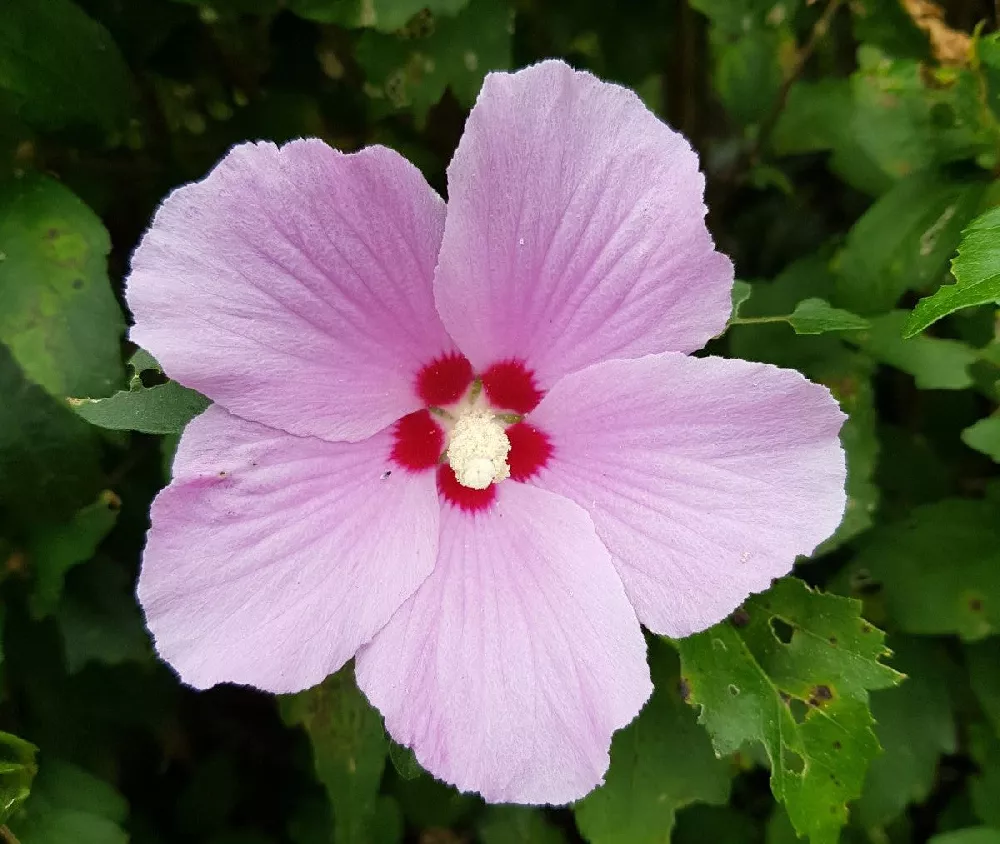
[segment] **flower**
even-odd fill
[[[654,117],[633,93],[549,60],[519,72],[489,74],[448,171],[448,209],[409,162],[385,147],[345,155],[316,140],[238,145],[202,180],[168,196],[134,256],[126,295],[135,320],[131,338],[154,354],[171,377],[215,401],[183,434],[169,484],[154,501],[138,591],[159,654],[193,687],[231,681],[281,693],[313,686],[354,657],[358,684],[383,715],[389,733],[440,779],[498,802],[561,803],[579,798],[603,780],[612,733],[632,720],[652,691],[640,622],[654,632],[679,638],[719,621],[834,531],[844,510],[844,457],[837,438],[843,417],[829,392],[792,371],[741,361],[687,356],[726,327],[732,263],[716,251],[704,223],[703,178],[688,142]]]

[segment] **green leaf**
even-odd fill
[[[832,307],[830,304],[819,298],[811,298],[800,302],[787,320],[797,334],[819,334],[832,331],[849,331],[867,328],[869,324],[868,320],[842,309]]]
[[[100,469],[96,446],[91,429],[39,386],[27,381],[5,345],[0,343],[0,447],[0,521],[6,512],[19,527],[68,517],[99,492]]]
[[[110,246],[108,234],[98,217],[58,181],[32,174],[0,184],[0,242],[4,251],[0,263],[0,342],[7,344],[27,375],[58,397],[73,395],[106,396],[122,379],[120,342],[125,323],[107,277],[107,258]]]
[[[952,498],[914,509],[908,519],[876,530],[851,564],[846,574],[861,594],[873,595],[889,621],[903,633],[939,635],[955,634],[970,642],[1000,631],[1000,491],[994,490],[993,494],[982,500]]]
[[[347,27],[366,27],[388,32],[399,30],[416,15],[425,9],[433,15],[455,15],[468,5],[469,0],[291,0],[290,9],[300,16],[323,23],[333,23]]]
[[[875,202],[851,229],[839,260],[839,276],[834,303],[856,313],[867,315],[891,310],[907,290],[920,289],[935,285],[943,278],[962,231],[976,211],[985,189],[984,184],[953,182],[933,172],[922,172],[903,180]]]
[[[128,844],[128,836],[122,827],[128,815],[128,805],[122,797],[111,785],[76,766],[59,760],[43,758],[31,795],[9,826],[21,844]]]
[[[968,367],[978,359],[976,351],[960,341],[923,336],[904,339],[902,331],[909,317],[908,311],[898,310],[872,319],[870,327],[866,332],[851,335],[847,339],[856,344],[878,362],[890,365],[913,376],[917,387],[924,390],[940,389],[959,390],[972,386],[973,380]]]
[[[35,762],[37,748],[32,744],[14,735],[0,731],[0,824],[5,824],[21,807],[28,798],[37,769]]]
[[[96,127],[106,132],[124,130],[131,112],[132,94],[131,79],[127,66],[108,32],[70,0],[5,0],[0,7],[0,112],[8,108],[30,125],[42,131],[51,131],[80,126]]]
[[[478,822],[477,827],[481,844],[565,844],[567,839],[561,829],[548,821],[541,809],[527,806],[504,805],[488,807]]]
[[[993,416],[981,420],[964,430],[961,435],[962,441],[970,447],[987,455],[996,462],[1000,464],[1000,416]]]
[[[966,659],[971,686],[983,711],[993,726],[995,734],[1000,739],[1000,638],[993,637],[965,646]]]
[[[449,87],[461,104],[472,105],[489,70],[506,69],[510,64],[511,11],[503,0],[473,0],[458,16],[431,18],[430,32],[419,37],[400,37],[369,31],[362,35],[357,48],[357,59],[369,81],[366,90],[376,101],[384,102],[389,109],[410,109],[421,123]]]
[[[956,280],[954,284],[943,286],[936,292],[918,302],[905,328],[906,337],[911,337],[943,317],[960,309],[986,304],[1000,304],[1000,206],[990,210],[973,221],[965,230],[958,245],[958,254],[952,261],[952,272]]]
[[[286,724],[302,726],[311,741],[316,774],[326,790],[333,808],[335,827],[334,841],[339,844],[368,841],[376,819],[377,799],[388,747],[380,716],[373,710],[355,684],[352,662],[315,688],[280,698],[281,715]]]
[[[790,577],[775,584],[770,591],[750,598],[731,620],[679,642],[683,679],[692,704],[701,708],[699,720],[709,730],[717,755],[732,753],[748,742],[761,741],[771,763],[771,788],[776,798],[785,805],[797,832],[816,844],[834,844],[847,817],[847,802],[859,796],[868,766],[879,750],[867,701],[867,691],[891,687],[901,676],[879,661],[886,653],[882,634],[860,617],[858,602],[812,591],[800,581]]]
[[[70,569],[90,559],[102,540],[115,524],[120,506],[119,498],[112,491],[105,491],[95,502],[77,512],[69,522],[53,526],[49,525],[35,532],[29,540],[27,551],[34,578],[30,604],[31,613],[36,619],[53,614],[62,594],[64,578]]]
[[[717,39],[714,49],[716,59],[713,77],[717,92],[728,113],[740,123],[749,124],[760,122],[769,114],[776,100],[784,78],[783,56],[794,55],[795,45],[794,38],[786,26],[779,29],[754,29],[731,41]]]
[[[777,155],[793,155],[833,150],[852,116],[852,100],[850,84],[846,79],[827,78],[816,81],[798,80],[790,87],[785,105],[770,137],[770,144]]]
[[[211,402],[203,396],[172,381],[147,388],[139,385],[126,391],[120,391],[105,399],[70,399],[70,405],[77,414],[90,423],[106,429],[121,430],[131,430],[153,434],[167,434],[180,433],[189,422],[207,408]]]
[[[739,315],[741,306],[751,297],[753,291],[753,287],[750,283],[740,280],[735,280],[731,289],[731,319],[736,319]]]
[[[655,687],[654,694],[637,719],[614,735],[611,752],[611,765],[604,784],[575,805],[574,810],[580,833],[592,844],[655,844],[669,840],[677,809],[695,801],[723,804],[728,800],[731,772],[730,762],[715,757],[709,737],[697,723],[694,714],[681,700],[677,657],[665,643],[654,640],[650,646],[650,661]]]
[[[978,775],[972,779],[970,790],[973,809],[979,820],[991,827],[1000,830],[1000,801],[997,801],[997,796],[1000,792],[1000,742],[993,740],[987,744],[985,750],[977,755]]]
[[[397,773],[405,780],[411,780],[421,775],[423,769],[419,764],[412,749],[404,747],[389,738],[388,755]]]
[[[939,756],[943,753],[954,753],[957,748],[956,729],[948,689],[948,674],[944,662],[947,658],[936,643],[925,640],[897,637],[889,640],[894,652],[893,667],[904,672],[909,678],[898,687],[874,692],[871,697],[871,710],[876,722],[875,733],[883,752],[871,762],[862,795],[856,805],[859,821],[866,827],[882,827],[902,814],[909,804],[923,802],[929,795],[936,781]]]
[[[958,830],[933,836],[928,840],[928,844],[1000,844],[1000,830],[983,827]]]
[[[89,663],[94,662],[110,665],[134,662],[142,663],[151,660],[152,650],[141,612],[133,597],[134,587],[132,577],[120,566],[108,559],[98,558],[71,574],[56,613],[56,620],[62,635],[67,670],[72,674],[79,672]]]

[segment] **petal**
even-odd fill
[[[236,414],[295,434],[354,441],[366,438],[422,404],[416,394],[417,370],[436,356],[454,350],[433,304],[432,281],[445,214],[443,203],[411,164],[391,150],[375,146],[347,156],[316,140],[302,140],[278,148],[271,144],[244,144],[233,149],[203,181],[180,188],[164,202],[134,256],[126,296],[135,320],[130,338],[153,354],[172,378],[199,391]]]
[[[532,482],[577,501],[591,514],[598,532],[613,557],[640,620],[654,632],[679,637],[707,628],[725,617],[751,593],[766,589],[773,578],[787,574],[798,554],[808,554],[837,527],[845,508],[845,458],[837,436],[844,417],[827,389],[808,381],[800,373],[767,365],[717,358],[695,359],[673,352],[636,360],[607,362],[566,377],[549,392],[530,419],[552,437],[553,457]]]
[[[361,443],[335,443],[296,437],[242,420],[213,405],[186,428],[174,464],[175,480],[155,499],[137,592],[158,651],[187,684],[203,689],[221,682],[236,682],[279,693],[301,690],[315,684],[340,667],[378,631],[432,570],[437,551],[439,510],[432,471],[415,476],[402,471],[386,472],[393,438],[385,431]]]
[[[634,93],[550,60],[514,74],[489,73],[448,172],[449,207],[434,291],[439,311],[452,337],[479,371],[495,361],[510,358],[528,361],[545,389],[562,375],[610,357],[633,357],[666,350],[693,351],[722,330],[729,316],[732,264],[715,250],[704,222],[703,180],[697,158],[685,139],[651,114]]]
[[[525,485],[505,481],[499,485],[496,506],[473,517],[454,506],[442,510],[440,553],[433,574],[356,659],[358,683],[383,716],[394,740],[413,748],[420,763],[434,775],[466,791],[477,791],[490,801],[562,804],[582,796],[599,783],[607,767],[611,734],[635,717],[651,690],[642,633],[606,551],[586,514],[570,501]]]

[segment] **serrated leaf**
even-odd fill
[[[549,822],[540,808],[524,806],[504,805],[500,806],[489,806],[477,823],[480,844],[565,844],[567,838],[561,829]]]
[[[139,384],[126,391],[120,391],[105,399],[70,399],[70,405],[77,414],[92,424],[111,430],[130,430],[153,434],[179,434],[189,422],[209,406],[210,401],[200,394],[171,381],[147,388]]]
[[[108,133],[124,129],[130,115],[132,95],[131,79],[127,66],[109,33],[70,0],[5,0],[0,6],[0,105],[10,109],[28,124],[42,131],[50,131],[79,126],[97,127]]]
[[[856,313],[866,315],[885,312],[893,308],[906,290],[921,289],[938,283],[947,271],[948,260],[956,248],[962,230],[975,215],[986,186],[978,182],[954,182],[933,172],[922,172],[901,181],[876,201],[851,229],[839,260],[839,275],[834,303]]]
[[[650,661],[655,687],[654,694],[637,719],[614,735],[611,752],[611,765],[603,785],[575,805],[574,810],[579,831],[592,844],[654,844],[669,841],[676,810],[695,801],[722,804],[728,800],[731,771],[729,762],[715,757],[709,737],[697,723],[694,714],[681,700],[677,657],[665,643],[653,640],[650,645]]]
[[[28,382],[6,346],[0,343],[0,447],[0,521],[6,515],[19,527],[68,517],[96,495],[99,489],[100,469],[96,445],[90,428],[38,385]]]
[[[350,844],[368,841],[375,823],[378,793],[388,749],[381,718],[354,684],[353,664],[349,664],[318,686],[298,694],[281,696],[280,703],[282,718],[290,726],[302,726],[311,741],[316,775],[325,788],[333,808],[335,844]]]
[[[993,416],[981,420],[962,431],[961,438],[969,447],[989,456],[994,462],[1000,463],[1000,416]]]
[[[468,5],[469,0],[291,0],[290,7],[293,12],[305,18],[324,23],[332,23],[351,28],[373,28],[386,32],[391,32],[401,29],[416,15],[426,9],[432,15],[444,14],[453,16]]]
[[[60,760],[44,758],[30,796],[19,813],[11,820],[10,827],[20,844],[128,844],[128,836],[122,827],[128,815],[128,806],[124,799],[111,785],[76,766]]]
[[[978,640],[1000,630],[1000,495],[995,494],[981,500],[952,498],[914,509],[906,520],[881,528],[873,533],[845,573],[861,594],[873,595],[889,621],[899,630],[906,633],[939,635],[956,634],[968,641]]]
[[[943,317],[964,308],[993,303],[1000,304],[1000,207],[990,210],[973,221],[962,234],[957,256],[952,260],[952,272],[956,280],[954,284],[944,286],[930,296],[920,300],[914,309],[905,329],[906,336],[911,337]]]
[[[870,324],[866,319],[843,309],[835,308],[820,298],[810,298],[799,303],[787,319],[789,323],[797,334],[818,334],[834,331],[849,331],[867,328]]]
[[[14,735],[0,731],[0,824],[5,824],[21,807],[28,798],[37,769],[35,762],[37,748],[32,744]]]
[[[0,341],[9,347],[27,375],[57,397],[72,395],[104,396],[110,393],[122,378],[120,342],[125,322],[108,280],[107,266],[110,238],[99,218],[69,190],[53,179],[34,174],[0,184],[0,242],[4,254],[0,264]]]
[[[504,0],[472,0],[457,16],[432,18],[428,33],[421,33],[421,37],[401,37],[369,31],[362,35],[357,48],[357,59],[368,80],[367,92],[378,101],[384,102],[388,110],[409,109],[421,122],[449,88],[462,104],[471,105],[477,96],[486,73],[491,70],[505,69],[510,66],[510,48],[511,12]]]
[[[898,310],[871,319],[869,329],[864,332],[850,335],[847,339],[856,344],[878,362],[890,365],[913,376],[917,387],[926,390],[938,389],[960,390],[971,386],[974,382],[968,368],[977,360],[977,351],[960,341],[923,336],[903,338],[903,329],[909,317],[908,311]]]
[[[113,492],[105,491],[94,503],[78,511],[69,522],[53,526],[49,525],[35,532],[29,540],[27,548],[28,559],[33,575],[33,587],[29,603],[32,616],[37,619],[50,615],[55,611],[62,593],[64,578],[71,568],[90,559],[102,540],[115,524],[121,502]]]
[[[834,844],[847,817],[846,803],[860,794],[867,767],[879,750],[867,701],[867,691],[893,686],[901,677],[879,660],[886,654],[883,635],[860,617],[858,602],[813,591],[795,578],[786,578],[765,593],[751,597],[732,619],[679,642],[683,678],[692,704],[700,708],[699,722],[707,727],[718,755],[734,752],[747,742],[761,741],[771,762],[771,788],[776,798],[784,804],[798,833],[816,844]]]
[[[948,690],[948,675],[943,662],[948,658],[939,652],[937,643],[919,639],[896,637],[888,641],[894,652],[892,666],[907,675],[907,680],[899,687],[875,691],[871,696],[871,710],[876,722],[875,733],[883,751],[871,763],[862,794],[856,805],[858,819],[864,827],[881,827],[898,817],[910,803],[922,803],[930,793],[936,781],[938,761],[941,754],[955,752],[957,744],[956,727]]]

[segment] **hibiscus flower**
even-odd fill
[[[688,356],[727,326],[733,270],[705,229],[702,174],[689,143],[650,113],[632,92],[550,60],[516,73],[488,75],[448,172],[448,207],[407,160],[380,146],[345,155],[316,140],[238,145],[202,180],[169,195],[135,253],[127,291],[135,341],[155,355],[171,377],[215,402],[183,432],[170,484],[156,498],[137,591],[159,654],[193,687],[235,682],[282,694],[314,686],[354,657],[358,685],[383,715],[388,732],[439,778],[494,801],[559,804],[581,797],[603,780],[612,733],[635,718],[651,691],[642,626],[678,638],[716,623],[831,534],[843,514],[845,465],[837,434],[844,418],[829,392],[793,371],[743,361]]]

